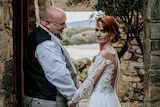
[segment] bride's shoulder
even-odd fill
[[[100,54],[101,56],[107,59],[114,58],[115,58],[117,53],[114,51],[101,51]]]
[[[106,59],[112,61],[110,62],[114,62],[116,58],[117,53],[112,51],[101,51],[100,54],[102,57]]]

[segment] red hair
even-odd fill
[[[121,38],[119,29],[119,25],[116,19],[112,16],[109,16],[105,15],[101,17],[99,17],[96,21],[97,25],[99,21],[100,23],[101,21],[104,30],[107,32],[109,32],[115,34],[115,36],[112,40],[113,43],[117,42],[119,39],[120,38]]]

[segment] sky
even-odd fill
[[[89,16],[94,12],[87,11],[89,12],[66,12],[67,20],[66,22],[72,22],[85,20],[89,20]]]

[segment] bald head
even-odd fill
[[[63,11],[61,8],[60,8],[53,6],[51,6],[47,8],[46,9],[43,15],[42,16],[42,20],[52,21],[50,20],[53,19],[54,19],[62,17],[64,15],[65,15],[64,9]]]
[[[51,6],[47,8],[46,9],[42,16],[41,24],[56,35],[61,35],[63,31],[66,27],[66,16],[65,11],[60,8],[53,6]]]

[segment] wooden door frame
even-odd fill
[[[24,91],[23,68],[23,55],[24,39],[28,33],[28,27],[29,23],[28,18],[29,20],[28,12],[29,0],[14,0],[12,1],[13,11],[13,40],[14,60],[14,66],[12,76],[12,84],[13,92],[12,90],[13,101],[13,105],[16,107],[23,107],[23,101]]]

